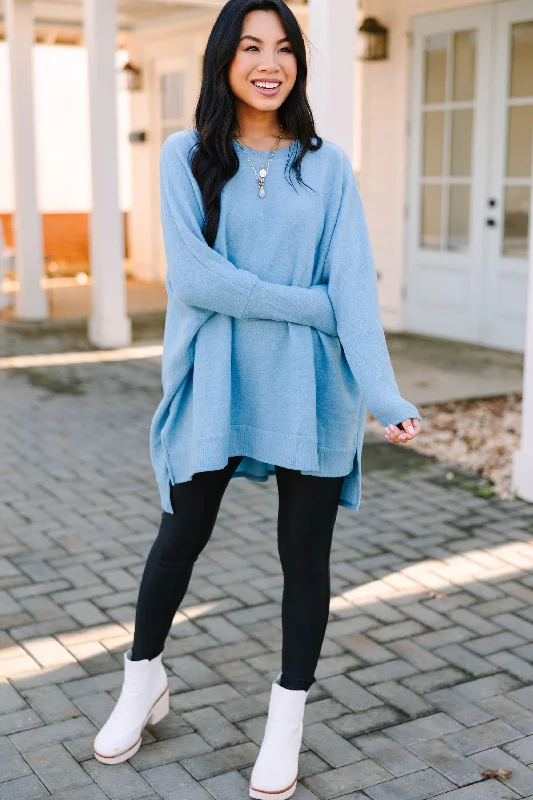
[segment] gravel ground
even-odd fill
[[[488,481],[491,491],[504,499],[510,500],[514,498],[511,479],[513,453],[519,448],[521,425],[521,392],[502,396],[419,406],[423,422],[423,430],[408,446],[422,453],[476,472]],[[368,414],[367,419],[367,429],[384,437],[384,428]],[[407,445],[394,445],[401,448]]]

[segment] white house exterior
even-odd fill
[[[311,40],[310,98],[320,134],[343,145],[356,165],[380,279],[382,317],[386,329],[408,331],[526,353],[524,420],[533,418],[533,308],[531,226],[533,139],[533,0],[480,1],[472,0],[362,0],[358,9],[356,0],[314,0],[290,3]],[[140,277],[163,279],[165,269],[158,210],[158,162],[161,143],[170,132],[189,126],[200,85],[201,59],[207,37],[222,3],[217,0],[152,0],[115,6],[115,0],[80,0],[79,20],[84,18],[91,90],[93,214],[92,244],[95,305],[90,338],[101,346],[124,344],[129,330],[124,309],[118,214],[117,154],[102,142],[115,140],[113,35],[120,19],[132,62],[142,70],[143,89],[131,94],[131,130],[146,136],[131,146],[132,191],[129,235],[133,267]],[[12,86],[27,86],[28,29],[31,12],[43,19],[73,6],[59,1],[3,0],[14,52]],[[30,245],[20,255],[25,291],[38,298],[32,164],[21,160],[32,144],[25,130],[18,157],[19,213]],[[389,29],[389,58],[356,64],[357,27],[365,17],[375,17]],[[533,501],[533,428],[524,429],[522,448],[515,461],[515,485],[521,495]],[[31,113],[27,100],[13,101],[14,127]]]
[[[344,81],[332,80],[329,90],[339,108],[357,108],[350,155],[355,156],[357,129],[362,132],[359,177],[379,273],[383,320],[389,329],[410,331],[513,350],[523,350],[526,325],[528,235],[533,143],[533,0],[509,0],[497,3],[476,3],[453,0],[365,0],[362,13],[376,17],[390,29],[390,56],[386,61],[360,63],[359,91],[350,102],[344,95]],[[139,31],[128,37],[132,61],[143,69],[146,90],[132,97],[132,127],[147,132],[147,142],[133,146],[132,256],[141,275],[161,277],[165,268],[159,233],[157,203],[157,161],[162,138],[174,129],[188,127],[199,88],[201,56],[217,12]],[[312,4],[296,10],[304,29],[310,33]],[[323,59],[312,51],[317,69]]]

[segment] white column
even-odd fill
[[[33,0],[6,0],[5,4],[7,36],[9,44],[10,70],[10,84],[13,136],[15,200],[15,234],[16,272],[19,288],[16,298],[16,316],[23,320],[42,320],[48,317],[48,303],[41,281],[43,274],[42,222],[37,206],[33,100],[33,66],[32,53],[34,33],[33,26]]]
[[[531,195],[530,220],[528,293],[527,312],[526,339],[524,357],[524,370],[522,404],[522,420],[521,443],[520,450],[514,453],[513,464],[513,488],[522,499],[533,502],[533,191]]]
[[[333,141],[344,149],[349,156],[353,159],[355,104],[355,71],[357,15],[357,0],[309,0],[309,12],[308,33],[311,44],[309,79],[309,96],[318,134],[322,137]]]
[[[131,322],[127,316],[124,268],[123,226],[119,206],[115,52],[116,48],[117,15],[116,0],[85,0],[85,36],[88,53],[91,136],[92,188],[92,209],[90,219],[91,270],[93,283],[93,310],[89,325],[89,339],[96,347],[109,348],[128,346],[131,342]]]

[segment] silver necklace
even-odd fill
[[[237,142],[245,154],[249,164],[255,175],[258,182],[259,190],[259,197],[264,199],[265,193],[264,182],[269,170],[271,162],[278,148],[279,143],[281,136],[283,127],[281,124],[276,143],[272,151],[270,151],[267,165],[265,169],[256,153],[256,157],[261,167],[258,174],[248,155],[247,150],[235,136]]]

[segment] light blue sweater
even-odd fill
[[[241,166],[222,191],[220,221],[214,248],[208,246],[202,234],[203,204],[201,192],[190,168],[189,151],[199,138],[196,129],[171,134],[162,147],[160,169],[162,223],[168,267],[166,281],[168,296],[162,367],[163,397],[153,419],[150,438],[151,454],[164,510],[171,513],[170,483],[189,481],[195,472],[224,468],[230,455],[244,456],[234,476],[264,481],[274,473],[274,464],[321,476],[344,476],[341,505],[357,511],[361,493],[361,455],[367,408],[385,426],[419,414],[417,408],[400,396],[391,364],[380,317],[376,275],[362,204],[350,161],[344,150],[327,139],[318,151],[306,153],[302,163],[302,178],[314,191],[299,184],[292,172],[293,188],[285,176],[300,143],[277,150],[265,181],[266,197],[259,198],[257,181],[238,143],[233,143]],[[260,161],[266,165],[268,151],[256,151]]]

